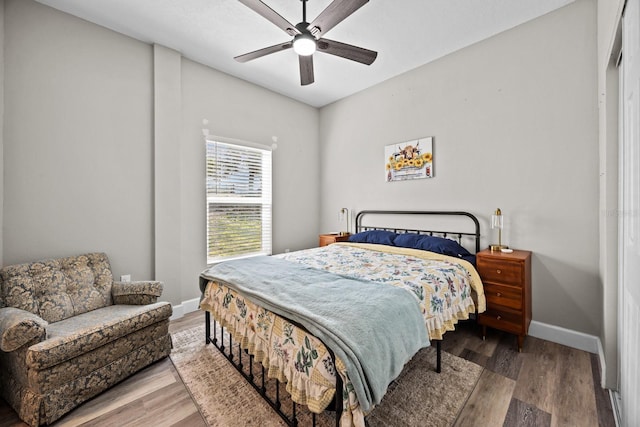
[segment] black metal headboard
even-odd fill
[[[359,212],[356,216],[356,232],[371,230],[383,230],[392,231],[396,233],[411,233],[435,235],[445,237],[457,237],[458,243],[462,244],[463,237],[469,237],[475,240],[475,252],[480,252],[480,225],[478,220],[472,213],[461,211],[398,211],[376,210],[365,210]],[[376,215],[413,215],[417,216],[421,215],[430,216],[464,216],[469,218],[474,224],[475,228],[475,232],[463,231],[425,230],[427,229],[412,229],[401,227],[377,225],[363,225],[363,218],[368,215],[370,217]]]

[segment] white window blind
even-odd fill
[[[272,238],[271,228],[272,216],[271,173],[271,151],[247,146],[217,141],[207,141],[206,146],[207,232],[207,252],[208,264],[227,259],[261,255],[270,255]]]

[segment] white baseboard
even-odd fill
[[[173,313],[169,320],[174,320],[183,317],[184,315],[198,310],[199,306],[200,298],[195,298],[190,300],[184,301],[181,304],[172,306],[173,309]]]
[[[607,377],[606,376],[606,363],[605,358],[604,349],[600,340],[598,338],[598,352],[597,352],[600,364],[601,374],[600,379],[601,377],[601,381],[600,385],[601,387],[606,389],[605,381]]]
[[[568,329],[535,321],[531,321],[529,328],[529,335],[538,338],[557,343],[599,355],[601,366],[602,367],[604,360],[602,346],[599,337]]]
[[[621,398],[618,392],[613,390],[609,390],[609,393],[613,410],[616,427],[622,426],[621,413]]]

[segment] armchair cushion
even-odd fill
[[[114,282],[112,286],[112,296],[114,304],[142,305],[154,303],[161,295],[163,290],[163,286],[162,282],[156,281],[136,281],[132,282]]]
[[[171,304],[162,302],[154,304],[141,306],[121,305],[113,305],[75,316],[68,319],[50,324],[47,328],[47,339],[30,347],[26,355],[26,362],[29,367],[40,370],[58,364],[82,354],[103,346],[132,332],[144,328],[160,321],[167,321],[172,313]]]
[[[44,341],[46,334],[46,327],[48,323],[38,316],[32,313],[17,308],[9,307],[0,308],[0,350],[7,352],[12,352],[26,344],[37,338]]]
[[[169,323],[165,321],[155,323],[87,352],[40,370],[28,369],[28,376],[26,380],[30,389],[42,394],[48,393],[59,388],[61,384],[65,384],[79,378],[83,378],[91,375],[104,364],[99,361],[112,360],[118,360],[126,357],[130,360],[149,359],[149,353],[135,351],[143,346],[155,346],[163,350],[171,345],[171,338],[168,332]],[[166,340],[166,344],[157,345]],[[100,382],[104,378],[100,378],[95,382]]]

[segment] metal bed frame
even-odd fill
[[[452,236],[457,238],[458,243],[462,244],[463,236],[472,237],[475,241],[475,252],[480,252],[480,225],[476,216],[468,212],[460,211],[397,211],[375,210],[365,210],[360,212],[356,216],[356,232],[371,230],[381,230],[392,231],[396,233],[410,233],[434,235],[448,238]],[[362,225],[365,215],[394,215],[398,216],[405,215],[416,216],[420,215],[447,216],[462,216],[467,217],[474,223],[474,232],[462,231],[445,231],[417,229],[409,229],[401,227],[378,226]]]
[[[217,321],[213,318],[213,337],[211,337],[211,315],[209,311],[205,311],[205,344],[212,343],[227,359],[245,379],[260,395],[284,421],[290,427],[298,426],[297,409],[298,404],[291,400],[291,415],[284,412],[280,398],[280,382],[277,378],[267,379],[264,366],[260,363],[261,376],[259,382],[253,372],[254,356],[247,351],[242,349],[237,344],[237,363],[233,351],[233,340],[231,334],[227,334],[228,342],[228,349],[225,353],[225,339],[224,328],[220,324],[220,342],[218,342],[217,329]],[[336,372],[336,391],[334,397],[327,410],[335,410],[336,414],[336,427],[339,427],[339,424],[342,412],[343,392],[343,383],[341,378]],[[267,392],[266,381],[271,380],[275,382],[275,396],[270,396]],[[243,353],[249,358],[248,363],[248,374],[245,370],[243,363]],[[329,353],[332,362],[335,367],[335,355],[331,349],[325,345]],[[315,413],[311,412],[312,420],[312,426],[316,426],[317,417]],[[302,329],[306,330],[303,326],[289,320],[293,324]]]
[[[475,239],[475,253],[480,251],[480,227],[478,219],[471,213],[460,211],[398,211],[376,210],[363,210],[356,215],[356,232],[371,230],[381,230],[392,231],[396,233],[415,233],[448,238],[455,237],[460,245],[464,237],[469,237]],[[297,413],[297,404],[292,400],[291,416],[284,412],[280,398],[280,381],[272,379],[275,383],[275,396],[268,395],[265,383],[265,368],[260,363],[261,377],[260,384],[253,372],[254,356],[243,350],[238,345],[237,358],[233,353],[233,341],[230,333],[228,336],[228,347],[225,347],[225,339],[224,328],[220,324],[220,338],[218,342],[217,329],[217,321],[213,318],[213,338],[211,334],[211,313],[205,310],[205,344],[212,343],[242,375],[284,421],[289,426],[294,427],[298,425]],[[417,216],[421,215],[430,216],[466,216],[474,223],[474,232],[415,229],[399,227],[363,225],[363,220],[367,215],[371,217],[377,215],[392,215],[397,216],[408,215]],[[342,380],[336,371],[336,392],[333,400],[327,409],[335,411],[336,427],[339,427],[342,412],[343,392]],[[436,372],[441,373],[441,340],[436,340],[437,359],[436,364]],[[200,290],[204,294],[207,281],[200,278]],[[243,362],[243,352],[248,358],[248,374],[246,371]],[[332,350],[325,345],[328,351],[335,366],[335,356]],[[312,412],[312,425],[316,427],[316,414]],[[304,330],[304,326],[291,322]]]

